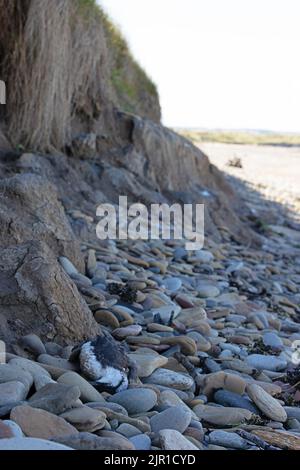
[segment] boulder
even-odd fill
[[[60,266],[53,252],[44,242],[32,241],[24,244],[14,245],[0,250],[0,337],[8,343],[17,341],[19,337],[33,332],[43,339],[64,341],[66,343],[72,344],[77,341],[96,336],[100,328],[95,321],[91,312],[72,281]]]

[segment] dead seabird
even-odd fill
[[[106,333],[92,340],[82,343],[73,349],[70,360],[74,362],[79,362],[79,366],[82,373],[99,392],[106,391],[112,393],[120,392],[127,389],[130,381],[136,380],[136,365],[128,357],[124,345],[118,342],[110,334]]]

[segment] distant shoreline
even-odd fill
[[[233,130],[202,130],[178,128],[174,130],[183,136],[196,143],[206,142],[228,144],[273,146],[286,147],[300,147],[300,134],[292,133],[278,133],[269,131]]]

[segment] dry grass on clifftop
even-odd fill
[[[115,105],[129,111],[138,113],[144,109],[141,97],[143,90],[151,102],[153,96],[152,108],[159,108],[158,98],[154,85],[134,61],[124,41],[94,0],[9,0],[0,0],[0,71],[1,79],[7,81],[8,101],[6,111],[6,120],[9,138],[14,146],[21,145],[27,149],[47,151],[62,150],[71,140],[73,122],[75,117],[86,123],[96,121],[106,109]]]

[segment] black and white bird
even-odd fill
[[[123,344],[119,343],[107,332],[95,339],[82,343],[74,348],[69,361],[77,362],[82,373],[96,389],[101,392],[106,391],[110,393],[116,393],[127,389],[130,382],[136,380],[136,365],[129,358],[126,350]]]

